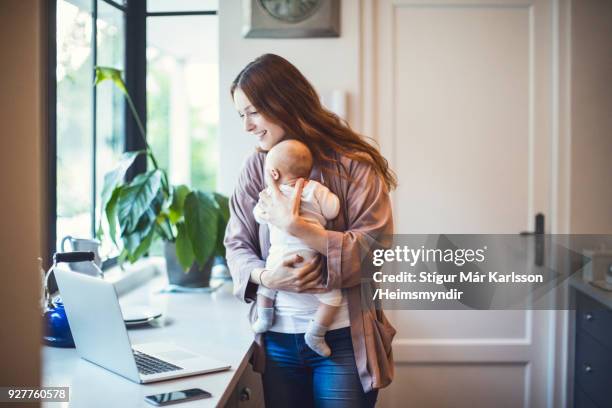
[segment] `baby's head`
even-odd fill
[[[308,147],[303,143],[297,140],[289,139],[280,142],[270,149],[266,157],[265,168],[267,172],[271,172],[272,178],[279,181],[281,184],[294,185],[296,181],[300,178],[308,179],[313,165],[313,159],[312,154]]]

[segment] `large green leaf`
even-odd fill
[[[218,207],[213,195],[197,191],[189,193],[185,200],[184,206],[185,216],[185,222],[187,233],[191,242],[195,258],[199,265],[203,266],[213,253],[217,244],[218,218]]]
[[[149,250],[155,236],[155,229],[152,227],[146,235],[142,237],[140,243],[132,255],[131,263],[136,261]]]
[[[176,252],[177,258],[180,264],[185,271],[189,270],[193,263],[195,259],[194,252],[185,227],[184,223],[178,223],[177,228],[178,232],[176,242]]]
[[[105,212],[107,219],[109,227],[109,234],[113,243],[117,246],[116,237],[117,213],[117,204],[122,187],[117,187],[113,190],[112,194],[105,207]]]
[[[113,206],[115,206],[117,197],[112,197],[116,192],[117,187],[123,183],[126,172],[133,163],[137,156],[144,153],[144,151],[125,152],[117,166],[111,171],[105,174],[101,197],[101,206],[105,213],[106,213],[109,226],[112,230],[111,237],[115,243],[115,235],[114,233],[116,221],[113,223],[114,218],[109,217],[109,213],[113,216]],[[98,225],[97,238],[101,239],[104,234],[102,227],[102,217],[101,215]],[[111,200],[116,200],[112,204]]]
[[[186,196],[190,193],[190,189],[185,185],[180,185],[173,188],[172,204],[169,209],[169,217],[170,221],[174,224],[178,223],[183,216],[184,210],[184,204]]]
[[[125,152],[122,156],[117,166],[111,171],[105,174],[104,178],[104,182],[101,195],[103,209],[105,207],[116,187],[123,182],[127,171],[139,155],[145,153],[145,151],[132,151],[130,152]]]
[[[152,200],[150,208],[151,208],[153,212],[156,216],[162,212],[164,206],[165,196],[162,188],[160,188],[157,193],[154,199]]]
[[[225,196],[216,192],[214,194],[213,192],[214,198],[219,208],[221,218],[224,223],[227,223],[230,217],[229,205],[229,201],[228,197]]]
[[[127,235],[135,231],[139,220],[150,207],[154,199],[158,196],[161,186],[162,170],[153,170],[136,176],[128,185],[123,187],[119,195],[118,204],[118,218],[122,231],[122,235]],[[155,217],[152,218],[151,223],[155,222]]]
[[[147,252],[155,236],[155,215],[152,209],[150,207],[141,217],[138,222],[134,231],[130,233],[124,233],[122,237],[123,238],[124,248],[128,254],[127,259],[132,263],[139,259],[143,254]]]
[[[127,254],[127,258],[130,262],[134,262],[133,255],[136,251],[143,239],[149,231],[143,234],[143,231],[136,231],[129,234],[122,235],[123,247],[124,245],[124,250]]]
[[[214,197],[219,209],[218,225],[217,234],[218,236],[216,245],[215,254],[225,257],[225,251],[224,240],[225,232],[230,215],[229,208],[229,201],[227,197],[215,192]]]

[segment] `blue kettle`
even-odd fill
[[[60,296],[52,297],[49,290],[48,281],[51,274],[58,263],[65,262],[80,262],[89,261],[93,263],[95,256],[94,252],[68,252],[64,253],[56,253],[53,257],[53,264],[45,276],[44,288],[45,292],[45,307],[43,313],[43,343],[53,347],[74,348],[75,344],[73,339],[65,309]],[[94,263],[94,267],[99,271],[100,276],[104,275]]]
[[[43,331],[43,342],[47,345],[55,347],[74,348],[75,346],[68,321],[63,304],[60,297],[56,297],[47,307],[43,315],[43,320],[44,324]]]

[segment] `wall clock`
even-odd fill
[[[243,10],[244,16],[243,35],[247,38],[294,38],[317,37],[338,37],[340,33],[340,0],[243,0]]]

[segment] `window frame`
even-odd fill
[[[112,0],[90,0],[92,4],[92,47],[93,67],[97,65],[97,19],[98,15],[97,4],[101,1],[123,12],[125,21],[125,68],[124,72],[126,87],[132,98],[135,107],[143,122],[146,133],[147,119],[147,101],[146,86],[147,64],[146,56],[147,38],[147,22],[149,17],[170,16],[217,15],[218,10],[147,12],[147,0],[126,0],[124,5]],[[47,94],[48,110],[47,123],[48,137],[47,190],[48,204],[47,208],[46,249],[46,264],[50,264],[56,251],[57,233],[57,79],[56,75],[57,59],[57,0],[49,0],[47,10]],[[96,87],[93,87],[93,105],[92,126],[93,158],[92,163],[93,173],[92,204],[92,236],[95,236],[96,224],[96,197],[99,192],[96,183],[97,96]],[[126,104],[124,105],[125,131],[124,151],[144,150],[145,144],[140,136],[138,126]],[[140,155],[126,175],[128,180],[147,170],[147,157]],[[102,270],[117,265],[117,257],[103,261]],[[92,84],[96,73],[92,72]]]

